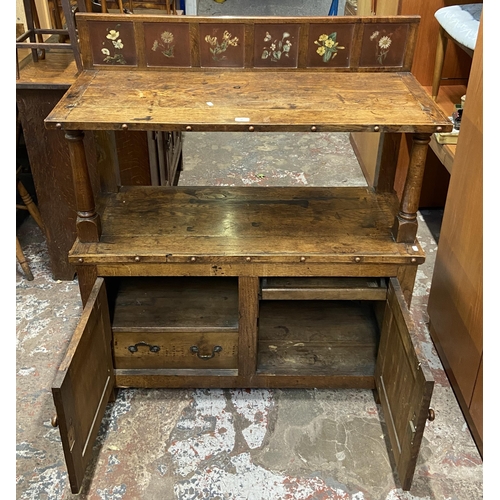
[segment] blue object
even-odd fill
[[[339,0],[332,0],[332,2],[329,11],[328,16],[336,16],[338,13],[338,6]]]

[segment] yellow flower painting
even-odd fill
[[[318,55],[322,56],[323,62],[327,62],[336,57],[339,50],[345,49],[345,46],[340,46],[336,39],[338,33],[334,32],[328,35],[322,33],[314,43],[319,46],[316,51]]]

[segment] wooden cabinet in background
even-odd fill
[[[70,157],[64,137],[56,131],[46,130],[44,120],[74,82],[77,76],[77,69],[72,53],[68,51],[47,50],[45,59],[34,63],[30,54],[20,62],[20,77],[16,81],[16,101],[20,117],[39,208],[44,225],[52,276],[56,280],[72,280],[75,276],[75,267],[69,262],[67,257],[76,235],[75,195],[70,166]],[[176,182],[178,171],[182,165],[180,133],[172,137],[164,137],[168,132],[157,133],[153,131],[92,131],[85,136],[85,146],[94,193],[116,191],[118,185],[165,185]]]
[[[467,96],[451,179],[445,208],[428,305],[431,335],[481,455],[483,446],[482,406],[483,340],[483,199],[482,191],[483,181],[483,95],[482,28],[480,27],[471,73]]]

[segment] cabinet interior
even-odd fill
[[[266,277],[259,280],[258,314],[256,319],[257,357],[256,373],[260,375],[337,375],[371,377],[374,373],[379,339],[378,312],[384,304],[387,288],[384,278],[300,278]],[[205,369],[238,370],[239,306],[238,277],[116,277],[106,279],[113,337],[113,354],[115,369],[174,369],[201,370],[198,375],[203,376]]]

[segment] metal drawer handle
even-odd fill
[[[200,354],[200,349],[196,346],[191,346],[190,351],[194,354],[196,354],[198,358],[205,360],[208,360],[214,357],[216,353],[218,353],[222,351],[222,347],[217,345],[213,347],[213,349],[211,354],[204,355]]]
[[[151,353],[152,352],[158,352],[160,351],[160,347],[156,345],[151,345],[143,341],[139,342],[134,345],[129,346],[128,349],[131,353],[134,353],[138,351],[138,346],[148,346]]]

